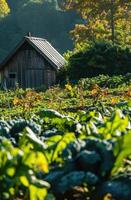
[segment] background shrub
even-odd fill
[[[127,73],[131,73],[131,52],[129,48],[119,46],[115,45],[114,47],[111,43],[100,42],[96,42],[90,46],[84,45],[84,48],[76,49],[72,52],[67,53],[66,58],[68,58],[68,62],[67,66],[60,71],[60,80],[64,80],[67,76],[70,80],[79,80],[80,78],[93,77],[97,76],[101,74],[104,74],[112,76],[113,75],[122,75]]]

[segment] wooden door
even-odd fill
[[[26,88],[38,88],[42,86],[44,82],[44,73],[42,69],[27,69],[26,72],[26,77],[25,75],[26,79]]]
[[[49,87],[53,85],[54,83],[55,85],[56,77],[56,72],[52,70],[46,69],[44,72],[44,82],[47,87]]]

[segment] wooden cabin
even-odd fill
[[[57,52],[47,40],[30,36],[25,36],[22,40],[3,62],[0,66],[0,73],[1,83],[3,87],[10,88],[14,88],[17,83],[19,87],[24,88],[39,88],[43,86],[48,87],[56,83],[56,75],[59,69],[64,66],[66,62],[64,58]]]

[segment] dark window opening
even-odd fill
[[[9,76],[10,79],[15,79],[16,77],[16,73],[10,73]]]

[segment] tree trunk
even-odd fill
[[[111,0],[111,5],[110,9],[111,13],[110,20],[111,18],[111,37],[113,45],[114,45],[115,41],[115,30],[114,17],[114,0]]]

